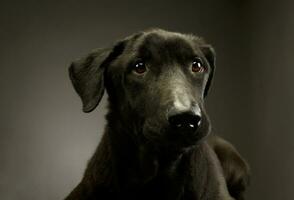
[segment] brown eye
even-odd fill
[[[143,61],[139,61],[135,63],[133,67],[133,71],[138,74],[142,74],[146,72],[147,68],[146,70],[146,66],[144,62]]]
[[[204,72],[205,70],[205,68],[200,58],[195,58],[192,63],[192,71],[198,73]]]

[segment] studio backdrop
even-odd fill
[[[205,38],[216,50],[217,60],[215,78],[209,95],[206,100],[206,106],[212,122],[213,131],[233,143],[250,164],[252,173],[251,185],[246,196],[249,200],[292,200],[294,196],[293,188],[294,184],[294,89],[294,62],[293,58],[294,46],[294,23],[293,4],[291,0],[270,1],[222,0],[155,1],[147,0],[109,1],[105,0],[87,1],[76,0],[52,1],[1,1],[0,6],[0,122],[0,200],[41,200],[63,199],[80,181],[87,162],[98,144],[104,129],[107,100],[106,95],[97,110],[89,114],[82,113],[82,105],[69,80],[68,68],[71,61],[98,47],[106,47],[118,40],[135,32],[152,27],[157,27],[173,31],[196,34]]]

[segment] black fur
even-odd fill
[[[210,129],[210,123],[204,107],[204,99],[210,87],[215,66],[215,56],[213,48],[198,37],[194,36],[170,32],[159,29],[153,29],[136,34],[116,43],[112,48],[96,50],[89,55],[73,63],[69,69],[71,79],[75,89],[82,99],[84,112],[89,112],[95,109],[103,95],[105,88],[109,96],[109,111],[106,117],[107,123],[103,137],[95,153],[89,162],[83,178],[79,185],[70,194],[65,200],[120,199],[134,199],[201,200],[216,200],[243,199],[243,194],[248,183],[249,168],[247,164],[229,143],[215,136],[208,136]],[[167,115],[176,112],[197,112],[201,117],[201,123],[194,132],[176,130],[170,126]],[[195,73],[191,71],[191,63],[195,57],[200,58],[206,70],[202,73]],[[147,70],[144,74],[134,73],[134,66],[138,60],[145,63]]]

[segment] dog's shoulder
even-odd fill
[[[231,143],[216,135],[208,136],[208,143],[215,153],[221,165],[224,176],[227,184],[228,189],[231,195],[238,200],[243,199],[244,193],[249,184],[250,180],[250,168],[247,162],[240,154],[236,149]]]

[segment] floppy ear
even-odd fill
[[[97,49],[95,50],[85,57],[84,57],[73,62],[72,63],[69,68],[69,72],[70,78],[75,89],[81,98],[83,105],[83,112],[90,112],[96,108],[103,96],[105,87],[104,86],[104,73],[105,69],[109,63],[121,53],[123,49],[123,42],[118,42],[113,48]]]
[[[206,97],[209,89],[211,85],[215,69],[215,52],[213,48],[209,45],[205,45],[201,47],[201,49],[204,55],[210,66],[211,70],[205,87],[204,92],[204,97]]]
[[[81,98],[83,105],[83,112],[90,112],[96,108],[100,101],[103,95],[104,91],[104,78],[103,76],[104,72],[104,68],[102,64],[110,53],[110,49],[97,49],[92,52],[88,55],[73,62],[69,68],[69,72],[70,78],[74,87],[74,88]]]

